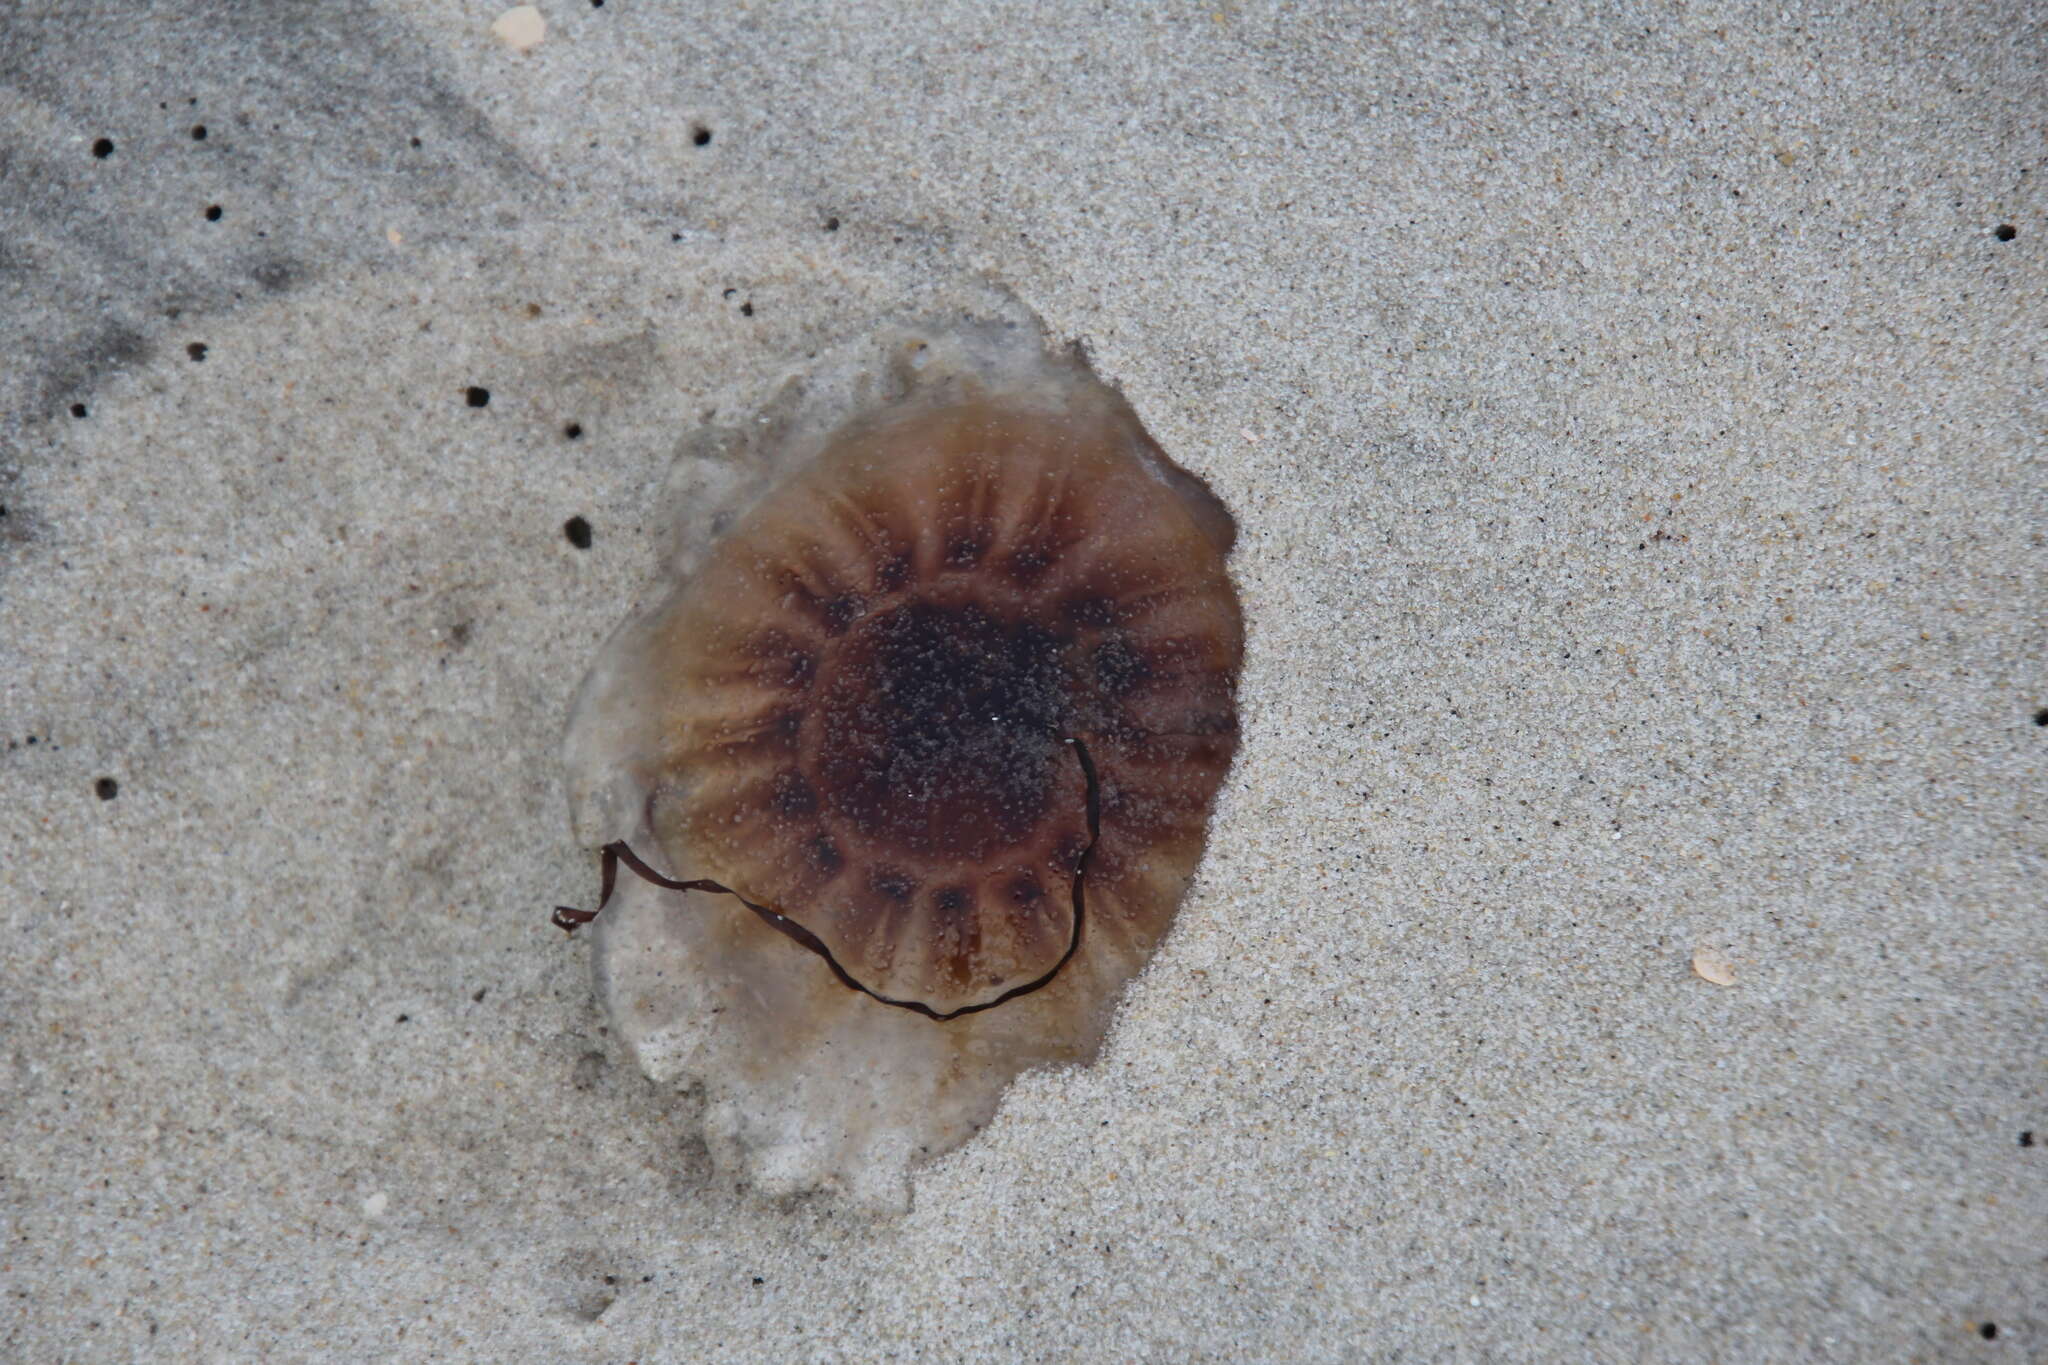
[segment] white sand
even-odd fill
[[[529,55],[491,35],[502,4],[135,9],[32,4],[0,29],[0,1042],[0,1355],[12,1359],[2038,1358],[2048,1351],[2045,853],[2048,609],[2041,320],[2048,312],[2040,105],[2048,41],[2024,5],[1899,20],[1660,9],[1591,18],[1197,9],[815,12],[556,0]],[[1245,740],[1198,889],[1093,1070],[1027,1077],[986,1134],[924,1173],[909,1216],[876,1222],[821,1199],[773,1207],[716,1176],[692,1139],[693,1099],[656,1093],[604,1037],[585,967],[545,914],[595,890],[566,824],[558,730],[590,651],[652,580],[655,489],[702,413],[743,414],[803,355],[899,313],[969,299],[994,280],[1090,350],[1174,456],[1211,479],[1245,530],[1235,562],[1250,619]]]

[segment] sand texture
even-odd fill
[[[2048,31],[2037,6],[1497,9],[1319,6],[688,6],[644,0],[467,3],[23,4],[0,9],[0,1358],[12,1360],[2037,1360],[2048,1356],[2048,540],[2048,267]],[[1157,441],[1232,508],[1247,632],[1240,747],[1193,892],[1090,1068],[1026,1073],[983,1133],[917,1174],[909,1213],[876,1217],[827,1194],[768,1200],[719,1169],[697,1135],[704,1097],[647,1082],[594,1003],[588,943],[549,926],[550,906],[592,902],[596,862],[571,834],[560,742],[572,694],[601,642],[657,585],[669,471],[704,431],[763,411],[811,358],[902,318],[966,313],[1008,296],[1120,387]]]

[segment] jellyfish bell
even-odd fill
[[[690,479],[723,485],[725,510],[690,505],[663,595],[607,642],[578,696],[566,743],[578,835],[594,845],[623,840],[652,875],[626,878],[595,924],[597,986],[619,1033],[652,1078],[702,1084],[712,1154],[772,1194],[836,1185],[870,1206],[901,1206],[911,1165],[955,1147],[988,1120],[1010,1080],[1027,1066],[1092,1060],[1118,997],[1166,933],[1201,855],[1212,800],[1234,754],[1242,620],[1225,565],[1235,524],[1205,484],[1172,462],[1078,354],[1049,350],[1031,325],[971,324],[891,332],[798,390],[795,404],[720,444]],[[678,892],[685,881],[729,895]]]

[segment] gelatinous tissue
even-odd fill
[[[1234,754],[1242,619],[1225,566],[1235,523],[1206,485],[1167,458],[1122,399],[1074,351],[1050,349],[1034,320],[891,327],[793,381],[757,420],[691,442],[671,483],[678,532],[664,582],[603,647],[577,697],[565,745],[576,834],[592,848],[619,839],[666,877],[714,879],[734,896],[677,892],[628,876],[594,927],[596,985],[619,1035],[656,1082],[703,1086],[705,1139],[715,1159],[770,1195],[835,1187],[869,1208],[905,1207],[911,1168],[962,1143],[990,1119],[1008,1082],[1029,1066],[1092,1061],[1120,992],[1161,941],[1200,858],[1213,798]]]

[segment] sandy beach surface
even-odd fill
[[[2048,1357],[2048,828],[2047,26],[2028,4],[1943,7],[794,6],[555,0],[501,23],[502,3],[24,4],[0,12],[0,1355],[13,1360],[2039,1360]],[[700,1098],[645,1081],[593,1002],[588,945],[548,926],[549,906],[590,901],[596,864],[570,835],[559,742],[571,695],[601,640],[655,584],[661,485],[689,432],[756,411],[807,358],[899,318],[964,311],[994,290],[1080,343],[1165,447],[1234,509],[1247,630],[1242,739],[1197,885],[1091,1068],[1026,1074],[983,1134],[919,1172],[908,1214],[869,1215],[827,1194],[768,1201],[713,1164],[696,1133]]]

